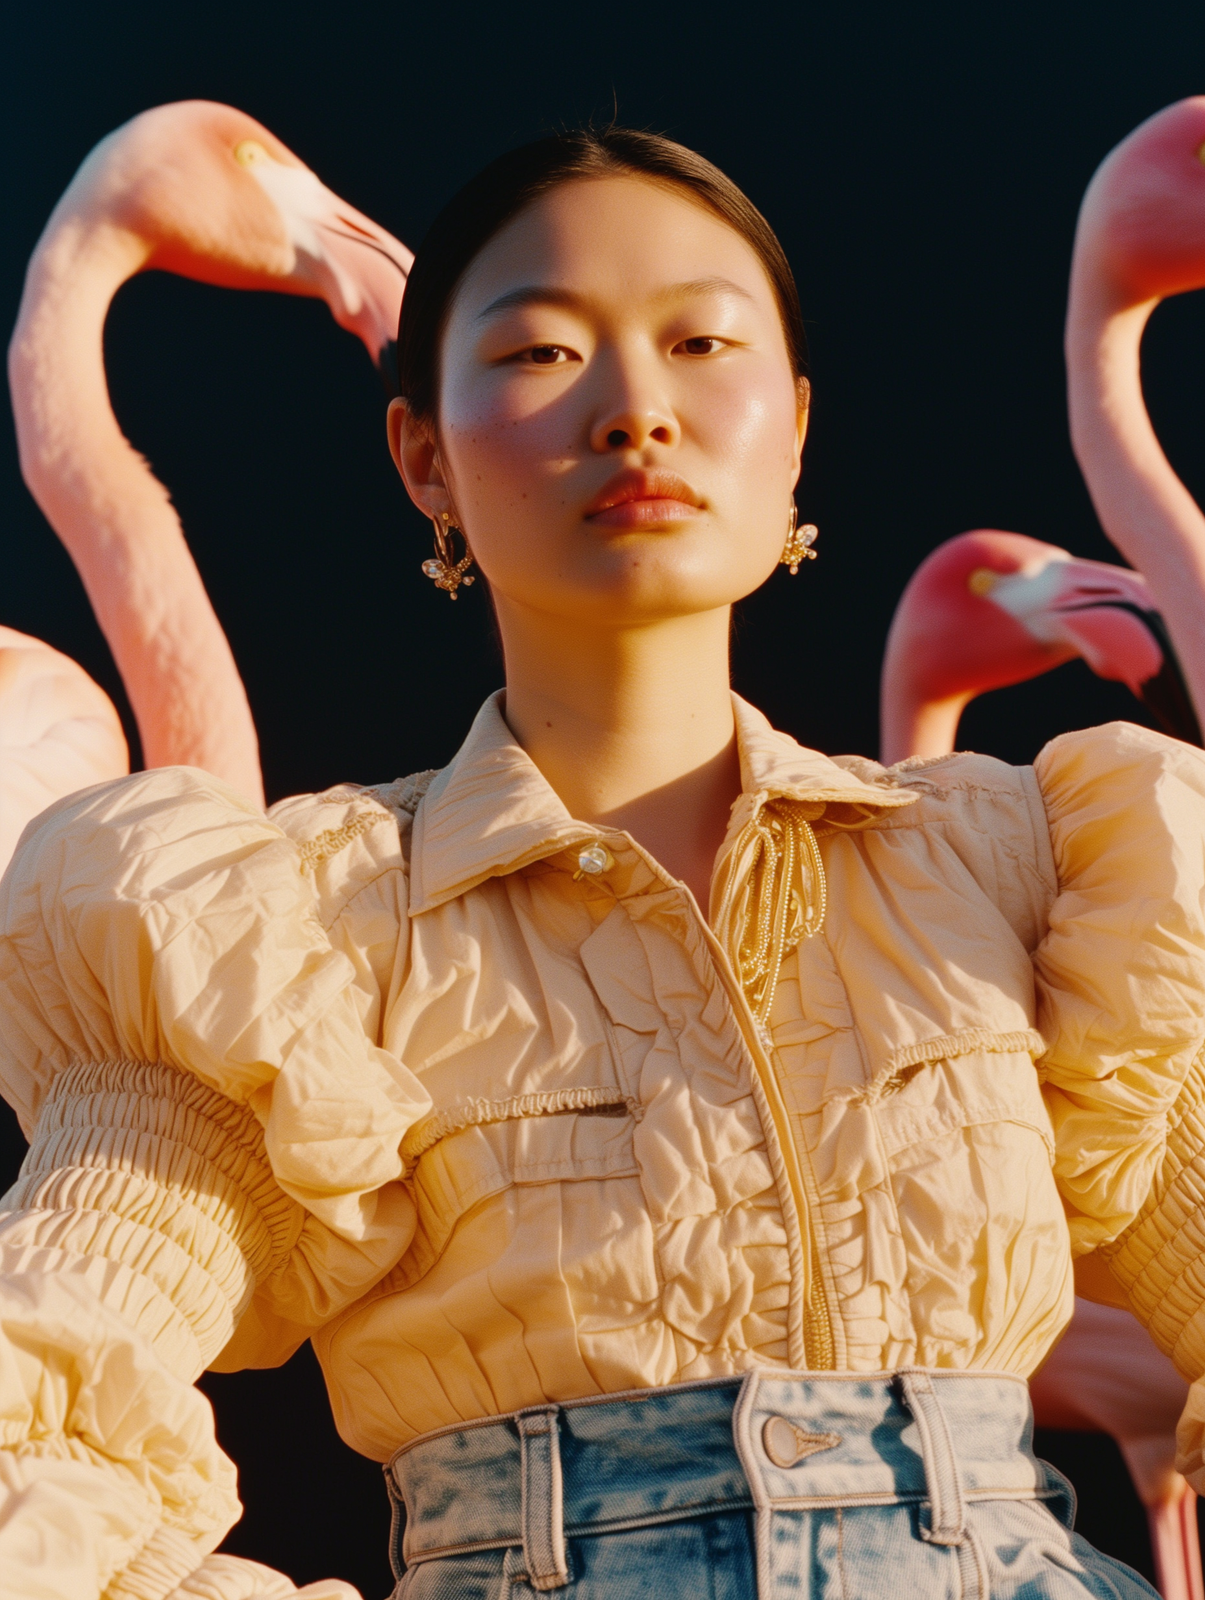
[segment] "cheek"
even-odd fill
[[[708,452],[735,472],[758,472],[794,461],[796,414],[794,387],[777,370],[755,375],[752,382],[745,373],[723,378],[697,395],[693,408],[696,434]]]
[[[475,498],[493,493],[510,498],[526,498],[557,478],[557,462],[564,459],[571,444],[572,425],[564,395],[535,394],[518,384],[475,395],[448,394],[441,409],[441,440],[457,488]]]

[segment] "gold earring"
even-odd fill
[[[437,588],[447,591],[451,599],[455,602],[460,585],[471,586],[476,580],[466,572],[474,560],[462,530],[450,522],[449,514],[445,512],[432,519],[435,531],[436,556],[422,562],[422,572],[435,582]],[[455,560],[451,535],[453,531],[460,532],[465,544],[465,555],[459,562]]]
[[[818,528],[813,524],[805,524],[797,528],[797,507],[792,503],[789,519],[787,539],[778,563],[788,566],[791,576],[796,575],[802,562],[809,559],[815,559],[817,552],[811,548],[818,535]]]

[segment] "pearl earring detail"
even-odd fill
[[[792,503],[789,519],[787,539],[778,563],[788,566],[791,576],[796,575],[803,560],[814,560],[817,553],[812,547],[818,535],[818,528],[813,524],[805,524],[797,528],[797,507]]]
[[[447,591],[452,600],[456,601],[458,588],[462,585],[471,586],[476,580],[466,572],[474,559],[462,531],[450,522],[449,514],[445,512],[432,519],[435,531],[436,556],[422,563],[422,572],[435,583],[436,587]],[[453,531],[460,532],[465,544],[465,555],[459,562],[455,560],[451,535]]]

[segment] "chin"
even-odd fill
[[[737,602],[762,584],[768,574],[716,570],[714,564],[690,560],[670,560],[642,555],[616,563],[590,563],[591,570],[560,575],[560,582],[538,584],[539,595],[517,596],[545,611],[579,619],[584,623],[640,626],[671,618],[718,610]]]

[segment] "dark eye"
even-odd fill
[[[564,353],[561,347],[553,345],[538,345],[531,348],[529,353],[531,360],[534,364],[541,364],[548,365],[557,363]]]
[[[697,356],[703,356],[712,354],[722,347],[720,339],[709,336],[698,336],[684,340],[678,348],[688,355]]]

